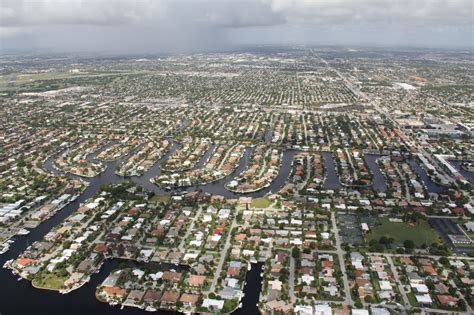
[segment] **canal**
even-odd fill
[[[420,177],[428,192],[431,193],[440,193],[444,192],[445,188],[431,180],[427,173],[414,159],[409,159],[408,162],[413,171]]]

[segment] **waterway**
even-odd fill
[[[379,167],[377,163],[377,158],[378,160],[381,156],[380,155],[370,154],[366,154],[365,153],[364,158],[373,176],[373,181],[372,188],[376,191],[381,192],[385,192],[387,191],[387,187],[386,180]]]
[[[413,171],[418,174],[426,188],[429,193],[440,193],[444,192],[445,188],[431,180],[427,173],[414,159],[409,159],[408,162]]]
[[[458,160],[449,160],[449,163],[464,176],[465,179],[469,181],[473,186],[474,184],[474,172],[472,172],[468,171],[461,167],[461,163],[464,161]]]
[[[342,188],[337,172],[336,163],[333,158],[332,153],[328,152],[322,152],[323,161],[325,170],[325,175],[326,173],[324,184],[324,189],[331,190],[337,190]]]
[[[251,270],[247,273],[246,278],[246,284],[244,288],[244,293],[245,295],[242,300],[242,308],[236,310],[233,314],[236,315],[255,315],[260,314],[258,307],[259,296],[262,288],[262,283],[263,279],[262,274],[264,264],[260,261],[259,263],[251,264]]]

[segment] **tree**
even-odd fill
[[[301,254],[301,252],[299,248],[295,246],[294,248],[293,246],[292,253],[292,257],[295,259],[299,259]]]
[[[444,265],[448,265],[449,263],[449,262],[448,258],[444,257],[441,257],[439,260],[440,263]]]
[[[385,236],[381,236],[383,237],[380,237],[379,242],[380,244],[387,245],[389,242],[390,244],[390,239]]]
[[[405,240],[403,243],[404,247],[407,249],[411,249],[415,248],[415,245],[413,241],[411,240]]]

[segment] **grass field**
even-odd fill
[[[418,301],[417,301],[414,293],[410,292],[411,293],[407,293],[407,297],[410,303],[413,307],[418,307],[419,305]]]
[[[428,222],[424,221],[419,222],[418,226],[411,225],[407,223],[391,222],[386,218],[381,218],[380,221],[381,225],[375,226],[367,236],[367,240],[373,240],[371,239],[379,240],[383,236],[395,239],[395,244],[402,244],[406,240],[412,240],[415,244],[415,246],[419,247],[423,244],[429,245],[440,240],[438,235],[435,230],[431,228]]]
[[[256,198],[252,200],[251,207],[254,208],[266,208],[270,206],[271,202],[268,198],[264,197],[260,198]]]
[[[158,195],[154,196],[151,200],[153,202],[166,202],[170,200],[170,195]]]
[[[66,279],[68,278],[64,277],[59,277],[54,274],[49,273],[44,275],[41,278],[37,277],[33,279],[33,284],[35,287],[54,290],[58,290],[62,288]]]

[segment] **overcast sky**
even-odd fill
[[[206,51],[231,49],[243,44],[258,44],[361,45],[381,45],[441,47],[473,47],[473,0],[467,0],[0,0],[0,52],[20,51],[94,52],[141,53]]]

